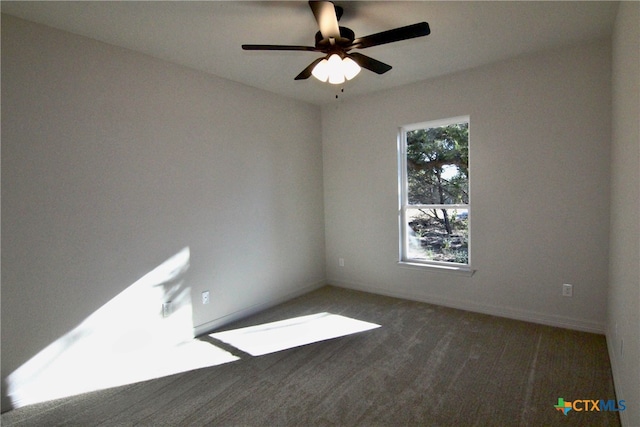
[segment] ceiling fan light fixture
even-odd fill
[[[332,84],[341,84],[348,80],[353,79],[361,70],[360,66],[349,57],[342,58],[337,54],[331,54],[328,59],[324,59],[315,66],[311,74],[316,78],[322,82],[328,82]]]

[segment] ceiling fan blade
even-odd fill
[[[269,45],[249,44],[245,44],[241,46],[243,50],[278,51],[320,51],[316,47],[306,46],[284,45]]]
[[[340,32],[334,4],[328,1],[309,1],[309,5],[318,24],[321,33],[324,38],[327,39],[332,37],[336,39],[340,37]]]
[[[354,60],[360,67],[367,69],[374,72],[378,74],[383,74],[392,69],[392,66],[389,65],[362,54],[355,52],[353,53],[349,53],[347,56]]]
[[[360,49],[408,39],[429,35],[430,33],[430,29],[427,22],[421,22],[419,23],[382,32],[356,39],[352,43],[351,48],[356,48]]]
[[[295,80],[301,80],[309,78],[312,74],[314,67],[323,59],[325,58],[321,57],[312,62],[309,66],[304,69],[300,74],[295,77]]]

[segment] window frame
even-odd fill
[[[409,203],[407,159],[407,133],[415,130],[442,127],[453,124],[462,123],[467,123],[469,127],[469,136],[471,132],[471,120],[469,115],[428,121],[401,126],[398,132],[398,205],[399,235],[399,265],[407,267],[460,273],[471,276],[474,272],[471,266],[471,205],[470,182],[471,178],[469,173],[469,193],[468,204],[427,204],[413,205]],[[468,217],[468,260],[466,264],[452,262],[431,260],[421,260],[408,257],[408,249],[407,210],[420,209],[466,209]]]

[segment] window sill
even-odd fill
[[[398,264],[401,267],[405,268],[444,273],[451,274],[456,274],[470,277],[477,271],[468,266],[460,266],[428,264],[419,263],[415,262],[403,261],[399,261]]]

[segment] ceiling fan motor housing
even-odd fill
[[[344,48],[351,45],[351,44],[355,38],[355,34],[350,28],[339,26],[340,34],[340,38],[334,38],[334,43],[331,42],[331,38],[324,38],[319,30],[315,36],[315,44],[316,48],[329,51],[334,47]]]

